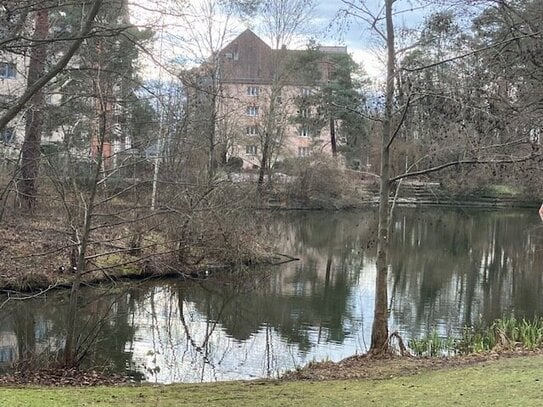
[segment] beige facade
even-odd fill
[[[296,51],[284,49],[273,50],[251,31],[246,30],[220,52],[221,68],[219,107],[219,130],[229,141],[229,156],[242,158],[244,170],[261,166],[262,148],[268,148],[270,152],[268,165],[272,165],[276,162],[298,157],[305,157],[317,153],[331,154],[330,126],[326,123],[317,126],[307,126],[304,122],[315,122],[319,113],[316,107],[309,104],[304,104],[304,100],[309,99],[313,93],[318,91],[319,84],[329,79],[331,66],[324,59],[314,63],[312,67],[320,74],[320,78],[310,84],[304,81],[301,72],[293,70],[282,76],[276,71],[285,70],[285,66],[301,56],[303,51]],[[322,47],[323,53],[346,53],[346,47]],[[303,70],[305,66],[300,66],[298,70]]]
[[[14,53],[0,53],[0,114],[16,99],[25,91],[27,84],[28,58]],[[24,114],[27,109],[23,109],[0,133],[0,158],[17,159],[20,153],[25,134],[25,123]],[[104,155],[108,158],[126,150],[131,144],[130,137],[122,135],[119,123],[110,124],[109,130],[115,139],[112,143],[106,143]],[[60,143],[64,140],[65,130],[62,126],[42,133],[41,140],[42,144]],[[46,105],[57,106],[61,103],[62,95],[62,89],[52,89],[44,88]],[[74,149],[73,154],[83,158],[91,156],[96,148],[96,141],[92,139],[87,149],[80,151]],[[77,125],[81,122],[77,117],[77,113],[75,111],[73,126]],[[121,110],[120,106],[117,104],[111,107],[112,111],[117,112]]]
[[[270,100],[272,91],[270,85],[226,84],[222,88],[222,96],[220,100],[220,116],[228,119],[232,122],[228,125],[232,141],[229,155],[241,158],[245,169],[255,168],[259,166],[262,143],[265,136],[262,132],[269,131],[266,123],[269,119],[271,108],[275,110],[274,114],[275,120],[273,128],[274,134],[272,142],[273,151],[271,155],[272,161],[281,161],[288,158],[305,157],[313,153],[331,153],[328,128],[321,129],[317,134],[313,134],[311,129],[295,121],[296,116],[308,118],[317,113],[312,108],[300,109],[298,102],[313,89],[301,86],[286,86],[281,89],[280,99],[272,108]]]
[[[24,90],[26,86],[26,61],[23,56],[15,54],[0,53],[0,113],[9,107],[13,100],[19,96]],[[2,153],[10,155],[15,152],[16,147],[21,144],[24,136],[25,125],[22,115],[19,115],[8,124],[0,133],[0,146]]]

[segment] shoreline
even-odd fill
[[[9,293],[37,294],[51,290],[68,289],[72,286],[73,274],[68,271],[60,272],[66,269],[66,234],[60,226],[48,223],[47,227],[42,227],[42,217],[32,217],[23,221],[23,228],[17,221],[4,220],[4,227],[0,234],[4,244],[0,249],[0,290]],[[180,263],[171,257],[171,253],[164,251],[151,251],[156,244],[150,244],[143,254],[133,255],[123,252],[104,257],[101,262],[94,262],[82,277],[82,284],[101,284],[110,282],[140,280],[151,278],[168,278],[195,279],[218,272],[225,272],[240,267],[250,267],[258,265],[274,264],[275,255],[270,253],[252,253],[252,258],[248,257],[237,264],[222,264],[200,257],[198,264]],[[421,202],[414,203],[403,198],[396,203],[399,208],[462,208],[488,210],[531,209],[536,213],[540,205],[534,200],[505,200],[500,204],[463,201],[459,204],[442,203],[432,204]],[[349,206],[341,208],[327,208],[319,206],[298,206],[263,208],[258,210],[271,212],[306,211],[354,211],[377,207],[375,202],[358,206]]]

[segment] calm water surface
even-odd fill
[[[346,213],[304,212],[278,214],[272,228],[277,238],[277,252],[299,257],[299,261],[260,271],[242,272],[233,279],[217,276],[198,282],[148,282],[129,287],[121,284],[114,287],[84,290],[80,313],[81,345],[87,366],[109,367],[117,371],[127,371],[137,378],[166,383],[275,377],[282,372],[318,360],[338,360],[368,350],[374,303],[376,213],[372,210]],[[389,277],[390,329],[398,331],[405,341],[422,335],[435,328],[443,335],[458,335],[463,326],[481,323],[513,313],[521,317],[543,315],[543,226],[536,211],[489,211],[430,209],[402,209],[396,214],[391,245],[391,261]],[[63,348],[68,292],[60,292],[30,301],[7,301],[0,310],[0,367],[6,368],[20,357],[45,360]]]

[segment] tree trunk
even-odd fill
[[[20,194],[27,210],[33,210],[36,204],[37,198],[37,179],[39,171],[40,153],[41,135],[43,128],[43,121],[45,102],[43,88],[39,88],[30,99],[31,105],[26,114],[25,136],[22,148],[20,190]],[[35,29],[33,37],[37,44],[31,49],[27,83],[29,88],[40,78],[45,74],[45,63],[47,55],[47,46],[45,40],[47,39],[49,30],[49,20],[48,9],[44,9],[36,11],[35,20]]]
[[[266,173],[266,169],[268,165],[269,145],[269,131],[266,131],[266,134],[264,136],[264,141],[262,149],[262,156],[260,164],[259,174],[258,181],[258,188],[259,192],[262,192],[264,182],[264,178]]]
[[[78,312],[79,294],[82,277],[86,269],[86,252],[90,241],[90,237],[95,204],[99,183],[101,179],[104,156],[103,152],[106,136],[107,114],[107,101],[104,100],[100,87],[98,86],[99,103],[100,113],[99,111],[98,137],[98,141],[95,170],[93,176],[93,182],[88,201],[82,203],[85,208],[83,224],[78,244],[77,260],[77,267],[71,289],[68,312],[66,341],[64,351],[64,366],[68,368],[74,367],[78,364],[77,343],[78,332],[77,331],[77,318]]]
[[[337,157],[337,148],[336,133],[335,122],[334,118],[330,118],[330,124],[329,122],[330,128],[330,136],[331,148],[333,157]]]
[[[390,188],[389,171],[392,111],[394,96],[395,57],[394,36],[394,31],[392,15],[392,5],[394,0],[385,0],[386,16],[387,48],[387,70],[386,101],[382,132],[381,161],[379,205],[378,243],[377,248],[376,275],[375,305],[371,344],[369,353],[373,355],[382,355],[388,350],[388,302],[387,283],[389,239],[388,233],[389,213],[389,194]]]
[[[72,44],[60,59],[49,71],[32,83],[32,86],[27,87],[25,91],[0,117],[0,130],[4,129],[7,124],[22,110],[27,102],[31,99],[34,94],[44,86],[60,72],[69,62],[92,28],[92,24],[102,5],[103,0],[95,0],[80,31],[74,35]]]
[[[210,121],[209,125],[208,134],[208,182],[211,183],[215,176],[217,168],[216,151],[216,142],[217,136],[216,131],[217,124],[218,114],[217,109],[219,86],[217,78],[215,74],[213,78],[213,83],[211,91]]]

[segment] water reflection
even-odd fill
[[[276,376],[280,372],[317,360],[337,360],[366,350],[369,345],[374,303],[376,217],[374,211],[341,213],[297,213],[279,214],[272,228],[278,238],[277,251],[300,257],[300,261],[283,265],[279,268],[237,273],[235,279],[217,276],[201,282],[152,282],[84,290],[79,313],[79,348],[87,366],[130,372],[135,376],[158,382],[207,381]],[[405,339],[419,336],[436,326],[443,333],[457,334],[464,325],[490,321],[508,313],[529,317],[543,314],[543,229],[536,213],[525,211],[491,211],[417,210],[400,210],[395,218],[391,247],[389,283],[391,330],[398,330]],[[8,301],[0,311],[0,366],[6,367],[19,358],[38,360],[60,353],[64,344],[68,293],[56,293],[47,297],[23,302]]]

